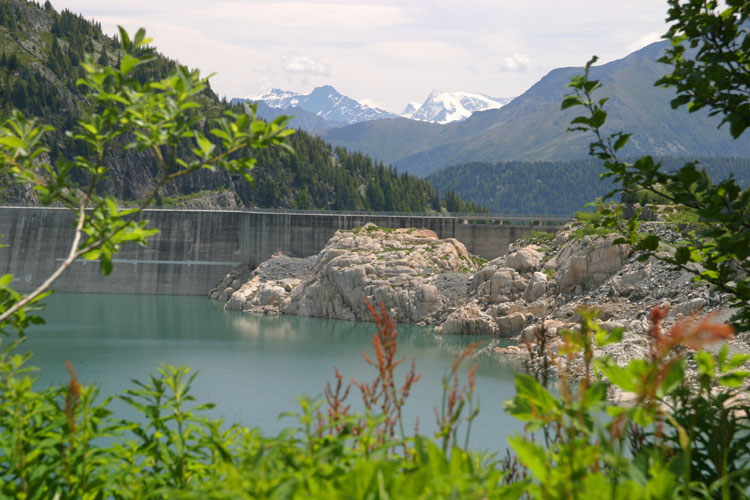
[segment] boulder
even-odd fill
[[[631,249],[626,245],[612,245],[619,236],[612,234],[605,236],[594,238],[586,236],[578,240],[569,240],[561,249],[557,256],[556,282],[559,291],[567,293],[588,290],[592,289],[602,284],[611,275],[620,270],[627,261]]]
[[[670,310],[669,316],[686,316],[697,313],[705,307],[707,302],[703,297],[697,297],[681,303],[674,305]]]
[[[460,308],[451,313],[441,326],[437,328],[438,332],[445,334],[487,335],[495,335],[498,331],[498,327],[494,319],[488,314],[475,305],[473,304]]]
[[[539,252],[535,246],[527,246],[512,253],[506,258],[505,265],[519,272],[531,272],[539,270],[543,255],[543,254]]]
[[[469,284],[469,291],[473,293],[483,284],[490,280],[496,271],[497,271],[498,267],[494,265],[487,265],[482,269],[474,274],[471,278]]]
[[[516,312],[496,319],[498,334],[501,337],[509,338],[519,334],[523,329],[526,323],[526,315],[520,312]]]
[[[480,291],[486,292],[489,296],[489,303],[494,304],[512,300],[524,292],[529,282],[522,277],[519,273],[510,268],[498,268],[489,280],[489,287],[484,289],[480,287]]]
[[[548,289],[548,280],[546,274],[539,272],[534,272],[524,292],[523,299],[529,302],[533,302],[537,300],[547,293]]]

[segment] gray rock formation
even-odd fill
[[[507,256],[505,264],[516,271],[521,272],[531,272],[536,271],[539,269],[543,256],[536,245],[529,245],[531,246],[524,247],[514,252]]]
[[[384,303],[398,322],[435,324],[443,320],[459,298],[449,291],[456,288],[456,281],[466,282],[476,267],[462,243],[454,239],[440,239],[430,230],[405,229],[389,230],[369,224],[353,230],[337,232],[318,256],[310,276],[294,290],[289,306],[283,311],[288,314],[365,321],[371,320],[364,300],[373,304]],[[456,278],[456,273],[461,273],[463,278]],[[445,279],[444,274],[453,274]]]
[[[606,329],[624,328],[623,341],[596,352],[610,354],[621,363],[647,352],[648,313],[653,306],[671,307],[665,327],[685,316],[722,309],[723,297],[704,284],[693,283],[690,272],[676,272],[657,259],[641,262],[626,245],[613,245],[615,235],[572,238],[572,226],[563,227],[551,241],[538,245],[514,244],[508,256],[495,259],[478,269],[463,245],[454,239],[441,240],[432,231],[383,229],[370,224],[351,231],[338,231],[319,255],[305,259],[296,259],[286,255],[277,255],[251,272],[238,270],[227,276],[210,297],[227,301],[226,308],[253,312],[280,313],[362,321],[371,320],[364,301],[376,304],[383,301],[397,322],[435,325],[439,333],[481,335],[532,341],[542,329],[555,336],[562,330],[577,327],[580,307],[595,307],[600,311],[599,318]],[[662,223],[645,223],[646,229],[656,233],[667,243],[677,241],[681,236]],[[518,355],[524,351],[502,347],[502,353]]]
[[[249,312],[272,314],[278,314],[289,304],[292,291],[310,271],[314,262],[314,258],[296,258],[283,253],[278,253],[251,271],[247,267],[236,269],[229,273],[222,281],[218,287],[210,292],[209,298],[226,302],[225,309]]]
[[[612,245],[618,235],[610,235],[596,238],[585,236],[579,240],[575,239],[566,242],[556,257],[556,274],[558,289],[564,293],[578,292],[595,288],[600,285],[614,273],[621,269],[627,260],[631,250],[625,245]]]

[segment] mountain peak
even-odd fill
[[[328,93],[332,94],[336,96],[340,96],[343,95],[339,93],[333,86],[329,85],[324,85],[314,88],[310,95],[317,94]]]
[[[415,101],[410,101],[401,113],[401,116],[407,118],[412,118],[415,112],[420,108],[421,104]]]
[[[307,95],[275,89],[260,96],[256,100],[262,101],[270,107],[285,109],[291,107],[296,107],[325,120],[342,124],[349,124],[378,119],[396,117],[396,115],[367,103],[361,103],[356,100],[341,94],[332,85],[322,85],[314,89]]]
[[[402,116],[417,120],[443,124],[462,120],[468,118],[473,112],[499,108],[511,100],[507,98],[493,98],[483,94],[463,92],[443,92],[433,89],[423,104],[409,113],[409,106],[403,111]]]

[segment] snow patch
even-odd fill
[[[369,99],[358,101],[343,95],[330,85],[326,85],[317,88],[308,94],[303,94],[277,89],[273,89],[253,99],[262,102],[270,107],[284,109],[295,106],[328,120],[337,122],[350,124],[372,120],[395,117],[396,115],[385,110]]]
[[[410,103],[401,115],[416,120],[443,124],[463,120],[469,117],[473,112],[499,108],[508,103],[513,98],[494,98],[481,93],[458,92],[444,92],[433,90],[422,105],[412,111],[411,107],[417,103]]]

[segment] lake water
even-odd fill
[[[260,427],[265,434],[274,434],[294,422],[277,418],[281,412],[298,410],[295,395],[321,396],[327,380],[334,380],[333,367],[337,366],[346,379],[369,381],[374,378],[374,369],[363,362],[361,352],[373,353],[371,337],[375,327],[371,324],[286,316],[266,317],[225,311],[217,304],[200,297],[123,295],[56,294],[48,299],[46,308],[41,314],[48,324],[30,329],[24,348],[34,351],[32,365],[42,368],[39,384],[64,383],[69,377],[64,366],[65,359],[72,363],[82,383],[97,384],[105,395],[116,394],[133,387],[132,378],[143,380],[162,363],[177,365],[186,364],[200,371],[192,391],[198,402],[212,402],[218,404],[211,414],[222,417],[228,422]],[[448,371],[456,353],[471,342],[488,338],[461,336],[438,336],[429,329],[407,325],[399,325],[399,352],[416,360],[416,369],[423,377],[415,386],[406,406],[407,425],[412,429],[418,417],[421,434],[433,433],[436,427],[433,409],[442,400],[441,377]],[[514,395],[513,374],[518,366],[488,354],[480,354],[473,361],[478,364],[477,388],[482,410],[472,429],[471,446],[476,449],[504,450],[506,436],[521,430],[522,425],[502,412],[502,402]],[[112,405],[116,411],[128,411],[120,401]],[[353,388],[349,399],[356,403],[359,391]],[[397,380],[403,381],[403,369]]]

